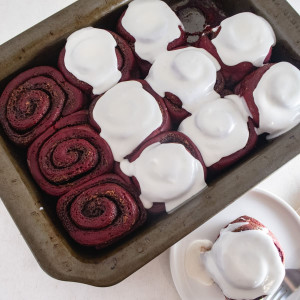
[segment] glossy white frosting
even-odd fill
[[[259,124],[258,133],[260,134],[265,132],[270,134],[266,138],[274,138],[284,133],[297,125],[300,121],[300,71],[296,67],[289,63],[285,62],[281,62],[274,65],[268,70],[264,74],[258,84],[253,93],[254,101],[259,111]]]
[[[194,279],[201,284],[209,286],[213,284],[214,282],[210,275],[206,269],[204,263],[203,257],[205,252],[211,250],[213,243],[209,240],[196,240],[191,244],[190,244],[186,251],[184,265],[185,263],[185,269],[189,277]]]
[[[157,56],[162,52],[167,51],[167,47],[169,43],[180,37],[181,33],[179,26],[183,27],[182,23],[176,15],[165,2],[158,0],[135,0],[130,3],[122,20],[122,25],[126,31],[132,35],[135,39],[135,51],[139,57],[151,63],[153,63]]]
[[[154,202],[164,202],[166,207],[166,211],[169,212],[187,200],[205,187],[204,172],[203,167],[200,162],[196,159],[187,151],[183,145],[176,143],[155,143],[144,149],[140,156],[136,160],[131,163],[127,160],[123,160],[120,165],[122,171],[129,176],[135,176],[139,183],[141,191],[140,198],[143,204],[147,209],[151,208]]]
[[[174,93],[182,102],[183,108],[190,112],[191,112],[205,100],[212,97],[215,98],[219,96],[214,90],[214,86],[216,82],[216,72],[220,69],[220,65],[218,63],[206,50],[193,47],[188,47],[180,49],[166,52],[161,54],[156,60],[150,69],[149,73],[146,80],[157,93],[162,97],[164,97],[166,92]]]
[[[285,269],[278,251],[271,237],[267,234],[269,230],[251,230],[236,232],[232,231],[247,223],[242,223],[231,224],[226,228],[221,230],[220,235],[210,251],[206,252],[203,257],[204,265],[214,281],[221,289],[224,295],[229,298],[236,299],[254,299],[263,295],[268,295],[276,291],[283,279],[285,274]]]
[[[265,19],[250,12],[243,12],[227,18],[221,22],[221,29],[217,37],[212,40],[212,42],[216,48],[221,59],[226,65],[231,66],[244,62],[249,62],[258,67],[263,65],[263,63],[271,47],[275,45],[276,39],[274,32],[270,24]]]
[[[202,104],[201,107],[181,123],[178,130],[188,136],[198,148],[202,156],[206,166],[208,167],[219,161],[222,158],[228,156],[245,147],[249,138],[248,121],[248,113],[244,107],[242,98],[235,95],[225,96],[227,97],[208,101]]]
[[[66,52],[65,53],[64,62],[67,70],[80,80],[87,83],[93,87],[93,95],[100,95],[116,84],[121,78],[122,74],[118,69],[118,63],[115,51],[117,44],[115,40],[111,34],[105,30],[89,27],[78,30],[68,37],[65,47]]]
[[[119,162],[127,155],[131,153],[136,147],[156,129],[161,126],[163,119],[160,108],[155,98],[145,90],[140,82],[136,81],[128,81],[119,83],[105,93],[97,102],[93,111],[93,117],[101,129],[100,135],[107,141],[112,151],[115,160]]]

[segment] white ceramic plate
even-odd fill
[[[187,275],[184,264],[184,260],[186,249],[194,240],[205,239],[215,241],[221,229],[229,223],[242,215],[247,215],[256,219],[262,223],[274,233],[282,247],[285,254],[286,262],[286,268],[300,268],[300,216],[285,201],[270,193],[256,189],[247,193],[233,203],[173,246],[170,252],[170,263],[173,280],[177,290],[182,300],[224,300],[225,298],[221,291],[216,285],[208,286],[203,285]]]

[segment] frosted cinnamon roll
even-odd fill
[[[209,241],[196,241],[187,249],[186,256],[186,269],[189,276],[206,285],[217,284],[227,299],[245,300],[260,299],[275,292],[278,288],[283,280],[285,274],[284,259],[284,253],[278,241],[272,232],[257,220],[247,216],[242,216],[232,222],[227,226],[221,230],[220,235],[214,243],[209,243]],[[199,265],[197,268],[192,268],[192,261]]]
[[[62,50],[59,57],[58,64],[60,69],[69,82],[76,86],[88,94],[99,95],[103,93],[112,87],[120,81],[129,80],[134,73],[136,76],[136,69],[135,60],[132,52],[126,41],[116,34],[110,31],[91,27],[87,27],[74,32],[68,38],[65,46]]]
[[[92,125],[100,131],[100,136],[107,141],[112,151],[115,161],[119,162],[134,151],[142,142],[164,131],[170,130],[171,126],[170,118],[166,107],[161,97],[154,92],[146,81],[142,80],[138,81],[128,81],[119,83],[104,94],[91,105],[90,112],[90,117]]]
[[[163,53],[158,57],[152,66],[146,79],[155,92],[159,94],[164,99],[174,123],[177,124],[192,113],[202,102],[212,98],[216,98],[219,96],[214,90],[220,91],[223,87],[222,80],[218,80],[217,72],[220,68],[219,64],[206,50],[193,47],[185,47]]]
[[[210,53],[217,59],[221,66],[221,71],[225,79],[227,86],[232,87],[250,72],[268,62],[271,56],[272,48],[276,42],[276,38],[273,29],[267,21],[261,17],[249,12],[243,12],[227,18],[221,22],[220,26],[215,28],[210,32],[211,38],[210,40],[208,33],[203,35],[196,44],[198,47],[206,49]]]
[[[120,166],[123,173],[131,177],[141,192],[140,197],[143,204],[150,212],[157,213],[165,211],[169,213],[205,187],[206,168],[203,163],[201,155],[198,150],[188,137],[181,133],[176,131],[162,133],[145,143],[136,151],[125,160],[121,161]]]
[[[262,67],[250,74],[236,87],[235,92],[244,98],[250,110],[257,129],[257,134],[268,133],[267,138],[269,139],[274,138],[286,132],[295,126],[300,123],[300,92],[299,88],[300,84],[300,70],[288,62],[281,62],[274,64],[269,64]]]
[[[185,37],[184,28],[181,22],[177,16],[165,2],[158,0],[134,0],[129,4],[127,9],[120,18],[117,25],[117,31],[132,47],[143,75],[146,76],[151,66],[159,54],[166,51],[185,44]]]
[[[249,117],[250,113],[247,109],[247,106],[242,99],[235,95],[231,95],[223,98],[208,101],[202,104],[201,107],[181,123],[178,130],[188,136],[198,148],[206,165],[210,171],[218,171],[232,164],[250,151],[256,143],[257,139],[257,135],[255,131],[253,121]]]

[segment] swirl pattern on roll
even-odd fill
[[[61,119],[56,124],[35,140],[28,150],[27,159],[29,168],[35,180],[43,190],[49,194],[56,196],[60,196],[67,192],[75,186],[82,184],[94,178],[110,171],[113,167],[113,157],[109,146],[87,122],[88,118],[88,111],[81,111]]]
[[[61,117],[71,114],[83,108],[85,104],[86,99],[82,92],[67,82],[59,71],[49,66],[40,66],[28,70],[20,74],[16,77],[7,85],[0,98],[0,121],[4,130],[9,138],[16,144],[24,147],[29,146],[30,143],[52,125]]]
[[[85,246],[92,246],[98,248],[102,248],[109,245],[123,237],[144,223],[146,217],[146,213],[134,190],[129,186],[118,176],[114,174],[106,174],[90,181],[74,189],[59,199],[57,205],[57,213],[64,227],[72,238],[78,243]]]

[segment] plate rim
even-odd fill
[[[272,192],[266,190],[262,188],[259,188],[255,187],[244,194],[242,195],[229,205],[222,210],[220,211],[194,230],[188,235],[170,247],[169,258],[170,270],[173,283],[178,294],[181,299],[186,299],[182,297],[181,292],[178,288],[178,284],[174,274],[176,266],[172,263],[175,259],[175,253],[180,242],[185,239],[190,235],[192,234],[201,227],[203,226],[209,221],[215,217],[224,210],[229,208],[232,205],[238,200],[244,197],[248,194],[256,193],[269,198],[271,198],[280,206],[284,209],[290,214],[292,215],[294,220],[298,225],[300,228],[300,216],[296,211],[288,202],[284,200],[279,196]]]

